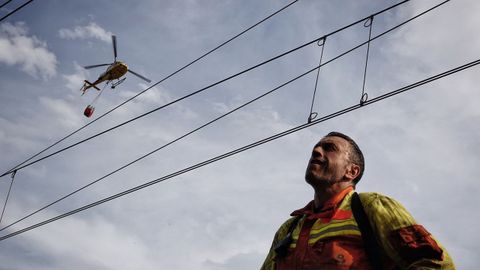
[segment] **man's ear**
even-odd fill
[[[360,166],[356,164],[352,163],[350,163],[347,167],[347,169],[344,177],[349,180],[352,180],[356,178],[360,173]]]

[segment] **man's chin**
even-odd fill
[[[316,177],[315,175],[306,173],[308,174],[305,175],[305,181],[309,184],[313,186],[322,186],[328,184],[330,184],[330,181],[327,179]]]
[[[312,182],[315,182],[315,176],[311,173],[310,173],[307,171],[305,175],[305,180],[307,183],[312,184]]]

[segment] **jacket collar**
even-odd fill
[[[291,213],[291,216],[295,216],[304,215],[309,219],[322,218],[331,217],[339,206],[347,194],[348,194],[354,190],[352,186],[349,186],[325,202],[321,208],[316,210],[315,205],[313,200],[309,202],[306,206]]]

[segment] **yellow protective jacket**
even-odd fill
[[[391,262],[393,268],[388,266],[388,269],[424,270],[431,269],[454,270],[455,267],[448,253],[422,226],[418,224],[402,205],[393,199],[377,193],[360,193],[359,196],[366,214],[370,222],[374,235],[376,235],[378,243],[385,257],[381,260]],[[287,234],[294,218],[289,218],[278,230],[275,235],[272,246],[263,265],[260,270],[276,270],[276,255],[274,248]],[[355,229],[356,224],[355,220],[349,220],[348,230],[343,231],[335,230],[336,232],[327,236],[332,238],[350,234],[355,235],[359,235],[359,230]],[[351,210],[351,199],[354,191],[350,191],[339,205],[339,209]],[[295,248],[295,239],[298,239],[304,217],[298,223],[292,233],[292,237],[294,240],[290,246],[291,249]],[[330,229],[338,225],[332,223]],[[325,227],[325,231],[332,231]]]

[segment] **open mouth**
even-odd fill
[[[319,160],[315,159],[311,159],[313,160],[310,160],[310,164],[314,164],[321,165],[321,166],[325,165],[326,161]]]

